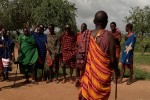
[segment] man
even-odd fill
[[[121,33],[119,29],[116,27],[116,23],[115,22],[111,22],[110,26],[111,30],[111,32],[114,36],[115,44],[116,49],[116,53],[117,67],[119,63],[120,54],[121,48],[120,44],[121,40],[122,36],[121,38]],[[112,79],[114,78],[113,76]]]
[[[4,46],[2,40],[2,31],[1,33],[2,29],[0,26],[0,77],[2,75],[3,69],[2,59],[3,51]]]
[[[128,85],[132,84],[133,80],[133,54],[134,48],[136,41],[136,39],[132,29],[133,29],[133,25],[130,23],[126,25],[126,32],[128,32],[127,36],[126,37],[122,53],[121,62],[122,63],[121,76],[119,82],[122,83],[123,76],[125,71],[125,68],[128,67],[130,71],[130,75],[129,80],[127,83],[127,85]]]
[[[88,32],[89,34],[89,29],[88,31],[87,26],[84,22],[81,26],[81,32],[78,33],[77,38],[77,43],[78,51],[76,57],[76,66],[77,70],[76,71],[76,75],[77,79],[76,80],[76,85],[75,83],[76,87],[79,87],[80,77],[81,75],[82,77],[85,67],[87,54],[88,44],[90,34],[89,36]]]
[[[118,69],[116,65],[115,48],[115,44],[113,35],[111,34],[106,30],[105,29],[106,26],[108,21],[108,17],[106,12],[102,11],[99,11],[95,14],[94,23],[96,27],[91,33],[88,52],[87,61],[84,74],[81,79],[81,86],[80,91],[79,100],[108,100],[108,98],[110,94],[111,82],[112,68],[114,69],[117,75],[118,75]]]
[[[3,72],[3,65],[2,60],[3,50],[4,46],[2,40],[2,31],[1,33],[2,29],[0,26],[0,78],[2,76]],[[1,91],[1,87],[0,89]]]
[[[111,31],[114,36],[116,47],[116,58],[119,64],[119,62],[120,52],[121,48],[120,44],[121,40],[122,39],[120,30],[117,28],[116,27],[116,23],[114,22],[113,21],[110,25]]]
[[[37,84],[37,69],[42,69],[42,74],[44,77],[43,73],[44,75],[43,69],[44,71],[44,67],[46,56],[46,51],[47,41],[47,37],[44,33],[44,26],[43,25],[39,25],[37,28],[37,34],[36,32],[32,32],[36,45],[38,52],[38,59],[36,63],[35,62],[34,71],[34,79],[33,83]]]
[[[31,82],[29,80],[29,73],[33,74],[32,73],[33,69],[33,66],[37,60],[38,56],[38,53],[35,42],[33,37],[30,33],[28,28],[26,26],[23,30],[23,34],[20,34],[18,38],[19,43],[20,47],[19,45],[19,50],[18,50],[19,52],[18,61],[20,65],[20,68],[21,72],[25,74],[26,81],[23,83],[27,83]]]
[[[60,43],[59,39],[54,30],[55,28],[56,27],[52,24],[50,24],[49,27],[49,34],[47,36],[47,48],[49,55],[47,55],[51,57],[50,58],[51,59],[47,59],[47,63],[49,62],[53,62],[51,64],[47,64],[48,66],[50,71],[48,72],[50,72],[49,75],[49,81],[47,82],[52,82],[52,77],[53,69],[52,71],[53,67],[55,68],[56,82],[57,83],[59,83],[58,79],[59,71],[59,64],[60,50]],[[48,58],[49,58],[49,57],[46,57]]]
[[[61,41],[62,45],[62,51],[63,61],[62,65],[63,71],[63,76],[64,78],[62,83],[65,83],[66,81],[66,66],[67,64],[70,68],[70,80],[72,84],[73,82],[72,77],[74,64],[75,62],[75,55],[77,50],[76,47],[76,37],[74,33],[71,29],[71,26],[70,25],[66,25],[66,27],[65,31],[62,36],[62,43]]]
[[[13,55],[14,49],[14,43],[11,38],[7,35],[7,30],[4,28],[2,28],[2,37],[1,42],[2,52],[1,50],[2,56],[2,61],[4,69],[3,70],[3,81],[6,81],[4,80],[9,81],[8,77],[9,71],[11,71],[12,70],[11,65],[11,61],[13,60],[14,54]]]
[[[0,25],[0,78],[2,76],[3,70],[2,57],[2,50],[3,46],[2,41],[2,35],[1,30],[2,32],[2,27]],[[0,87],[0,92],[2,90]]]

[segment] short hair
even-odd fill
[[[110,26],[112,24],[116,26],[116,23],[115,22],[111,22]]]
[[[56,26],[54,24],[50,24],[49,27],[51,26],[54,27]]]
[[[133,25],[130,23],[129,23],[125,26],[128,27],[131,31],[133,29]]]
[[[82,23],[83,26],[84,24],[87,29],[87,24],[86,23]]]
[[[104,28],[106,27],[108,20],[108,16],[106,12],[104,11],[99,11],[95,14],[94,23],[95,24],[101,24],[101,27]]]

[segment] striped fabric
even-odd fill
[[[93,37],[92,36],[90,37],[89,50],[87,60],[86,69],[85,67],[85,72],[81,79],[81,83],[80,94],[87,100],[107,100],[110,94],[111,78],[111,69],[109,65],[110,63],[110,61],[107,54],[102,52],[102,51],[98,46],[95,41]]]

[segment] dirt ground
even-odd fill
[[[14,82],[14,78],[15,74],[14,73],[10,73],[10,79],[13,81],[9,82],[0,82],[0,87],[2,87],[2,91],[0,91],[0,100],[78,100],[78,89],[73,86],[75,85],[68,82],[64,84],[61,83],[57,84],[55,82],[46,84],[45,82],[42,82],[37,85],[30,84],[26,85],[22,84],[22,83],[24,80],[23,76],[19,75],[18,75],[16,84],[16,88],[12,88]],[[127,79],[124,79],[124,83],[122,84],[118,84],[118,99],[116,100],[150,100],[150,81],[136,81],[132,84],[128,86],[126,83]],[[112,87],[111,94],[109,100],[114,100],[115,90],[115,85],[112,81]]]
[[[42,82],[37,85],[30,84],[26,85],[25,85],[21,83],[25,80],[24,79],[22,75],[18,75],[16,84],[16,88],[12,88],[14,83],[15,75],[15,67],[13,73],[10,73],[10,79],[13,81],[9,82],[0,82],[0,89],[2,86],[2,91],[0,91],[0,100],[78,100],[78,90],[79,89],[75,88],[74,84],[72,84],[68,82],[64,84],[61,83],[57,84],[54,82],[46,84],[45,82]],[[150,100],[150,81],[142,81],[138,80],[136,81],[132,84],[128,86],[126,83],[127,79],[124,79],[124,83],[122,84],[118,84],[118,96],[117,100]],[[112,81],[112,85],[111,94],[109,100],[115,100],[115,85]],[[144,69],[147,67],[143,68]],[[17,55],[16,53],[15,55]]]

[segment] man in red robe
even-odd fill
[[[116,56],[117,64],[116,64],[118,67],[120,55],[121,48],[120,43],[122,38],[120,30],[116,27],[116,23],[115,22],[111,22],[110,26],[111,30],[111,32],[114,36],[115,45],[116,49]],[[114,76],[112,76],[112,81],[114,78]],[[115,74],[114,73],[114,75],[115,75]]]
[[[76,57],[76,69],[77,67],[76,72],[76,82],[75,86],[78,87],[79,87],[80,79],[81,76],[83,75],[86,63],[87,51],[88,47],[89,35],[90,37],[89,33],[89,29],[88,31],[87,26],[84,22],[81,26],[81,33],[80,31],[77,35],[77,45],[78,51]]]
[[[62,64],[63,72],[63,76],[64,78],[62,83],[65,83],[66,81],[66,66],[67,64],[70,68],[70,78],[71,82],[73,82],[72,77],[73,72],[73,68],[75,64],[74,65],[75,61],[75,57],[77,49],[76,46],[76,36],[72,30],[71,29],[70,25],[66,25],[66,27],[65,31],[62,36],[62,43],[61,41],[62,45],[61,43],[62,47],[62,52],[63,60],[62,58],[63,62]]]
[[[121,48],[120,43],[122,38],[120,30],[116,27],[116,23],[114,22],[113,21],[110,25],[111,31],[114,36],[115,40],[116,52],[116,58],[119,63],[120,54]]]
[[[88,54],[87,59],[85,70],[83,75],[81,78],[81,85],[79,97],[79,100],[108,100],[110,94],[111,84],[111,73],[112,67],[115,71],[117,76],[120,74],[116,65],[115,49],[114,36],[111,34],[106,30],[105,29],[108,21],[108,17],[106,12],[102,11],[98,11],[95,15],[95,16],[94,20],[95,28],[91,33],[89,44]]]

